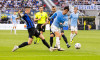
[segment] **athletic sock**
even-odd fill
[[[20,45],[19,44],[19,48],[21,48],[28,45],[28,42],[25,42]]]
[[[52,48],[53,42],[53,37],[50,37],[50,45]]]
[[[68,46],[68,43],[67,38],[64,34],[62,35],[63,39]]]
[[[15,33],[16,35],[16,29],[14,29]]]
[[[42,40],[43,44],[49,48],[50,48],[49,44],[44,40],[46,39]]]
[[[73,34],[73,39],[76,35],[77,34]]]
[[[11,29],[11,33],[13,30],[14,29]]]
[[[60,48],[60,42],[59,37],[56,37],[56,43],[59,50]]]
[[[70,36],[70,41],[72,41],[73,36],[72,32]]]

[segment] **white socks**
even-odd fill
[[[14,33],[16,34],[16,29],[14,29]]]
[[[77,34],[73,34],[71,33],[70,37],[70,41],[72,41],[72,40],[76,35]]]
[[[14,29],[11,29],[11,34],[13,30]]]
[[[11,34],[13,30],[14,30],[14,34],[16,34],[16,29],[15,28],[13,29],[11,29]]]
[[[59,50],[60,48],[60,42],[59,37],[56,37],[56,44],[58,48]]]
[[[72,41],[73,37],[73,36],[72,32],[70,36],[70,41]]]
[[[77,34],[73,34],[73,39],[76,35]]]

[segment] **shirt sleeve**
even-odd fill
[[[57,17],[57,12],[56,12],[49,18],[51,19],[55,17],[56,15]]]
[[[70,18],[72,18],[72,14],[70,14]]]

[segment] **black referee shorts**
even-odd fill
[[[45,32],[45,24],[41,29],[42,24],[38,24],[36,28],[40,31],[41,31]]]
[[[30,38],[34,38],[31,36],[34,36],[39,37],[40,33],[35,27],[30,28],[28,29],[29,37]]]

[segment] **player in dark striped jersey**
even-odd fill
[[[14,51],[18,49],[26,46],[32,44],[33,38],[33,36],[39,37],[42,41],[45,46],[49,48],[50,51],[54,51],[53,50],[52,48],[51,50],[49,45],[45,40],[44,36],[41,34],[39,32],[35,27],[33,20],[31,19],[29,15],[31,8],[30,7],[26,7],[25,9],[25,13],[24,14],[20,14],[20,11],[18,12],[21,19],[22,17],[24,21],[25,20],[27,24],[27,29],[29,34],[29,38],[28,42],[25,42],[19,45],[20,46],[15,46],[12,51],[14,52]]]

